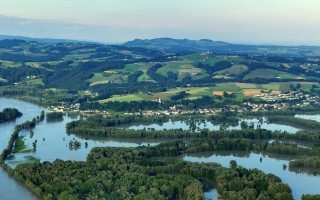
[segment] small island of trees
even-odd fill
[[[65,115],[61,112],[48,112],[47,114],[46,112],[46,117],[47,121],[50,121],[63,120],[63,115]]]
[[[8,121],[15,120],[17,118],[22,116],[22,113],[18,110],[14,108],[6,108],[1,112],[0,113],[0,123],[6,122]]]

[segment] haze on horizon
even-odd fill
[[[1,28],[0,35],[15,35],[44,38],[58,38],[82,40],[105,42],[123,42],[137,38],[153,38],[164,37],[198,39],[204,38],[234,43],[257,44],[313,45],[320,45],[320,0],[200,0],[164,0],[160,1],[140,0],[56,0],[52,1],[46,0],[0,0],[0,24]]]

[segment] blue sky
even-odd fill
[[[121,42],[138,38],[148,38],[165,37],[198,39],[205,38],[236,43],[257,44],[285,44],[292,45],[297,44],[320,45],[320,0],[315,0],[0,0],[0,34],[17,35],[36,37],[65,38],[106,42]]]

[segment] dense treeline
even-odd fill
[[[23,40],[17,39],[11,39],[13,40],[7,39],[3,39],[5,40],[0,40],[0,47],[3,48],[9,48],[20,45],[26,44],[27,42]]]
[[[15,87],[15,88],[7,86],[4,86],[0,88],[0,96],[14,96],[14,97],[18,96],[22,97],[23,96],[27,96],[40,97],[43,92],[36,88],[26,87]]]
[[[51,73],[48,70],[40,68],[35,68],[28,65],[23,64],[19,67],[19,71],[15,68],[0,68],[0,73],[2,78],[6,79],[8,82],[8,84],[13,84],[17,82],[23,81],[25,80],[27,76],[38,76],[36,77],[45,76]]]
[[[61,112],[48,112],[47,114],[46,112],[46,117],[47,121],[63,120],[61,119],[63,119],[63,115],[65,115]]]
[[[269,122],[274,123],[292,124],[296,125],[297,126],[303,127],[307,129],[320,129],[320,123],[316,121],[312,120],[310,120],[299,118],[292,116],[269,116],[268,119]]]
[[[110,101],[102,104],[97,102],[84,102],[80,107],[81,110],[93,109],[102,110],[110,110],[118,112],[136,112],[140,110],[163,110],[168,109],[168,107],[176,105],[176,101],[165,101],[161,103],[153,101],[138,101],[124,102],[114,101]],[[213,97],[205,96],[200,98],[192,100],[186,99],[182,99],[179,103],[182,107],[182,109],[191,109],[206,108],[214,106],[220,107],[225,105],[224,104],[220,104],[220,105],[216,103]]]
[[[21,126],[17,125],[14,130],[8,142],[7,148],[3,150],[3,151],[0,156],[0,164],[3,164],[4,160],[11,154],[14,148],[15,141],[17,140],[19,133],[21,129]]]
[[[223,198],[224,199],[232,200],[239,199],[276,199],[280,200],[281,199],[285,200],[293,199],[291,190],[288,185],[281,184],[281,179],[271,174],[266,175],[255,169],[248,170],[238,166],[232,164],[231,169],[223,171],[217,178],[217,187]]]
[[[182,91],[178,93],[172,96],[171,95],[171,100],[174,101],[180,100],[186,98],[188,98],[186,97],[190,94],[186,93],[188,92]]]
[[[302,196],[302,200],[320,200],[320,195],[313,195],[305,194]]]
[[[17,118],[22,116],[22,113],[18,110],[14,108],[6,108],[1,112],[0,113],[0,123],[5,122],[16,119]]]
[[[299,145],[285,142],[281,142],[277,141],[267,144],[265,144],[263,148],[268,152],[273,153],[283,154],[288,155],[299,155],[316,156],[320,156],[320,147],[316,147],[308,148],[300,147]]]
[[[37,56],[28,55],[18,54],[14,54],[6,52],[2,52],[0,55],[0,60],[5,60],[19,62],[47,62],[49,61],[61,59],[61,55],[54,55],[54,54],[43,56],[45,55]]]
[[[294,160],[289,162],[289,168],[309,168],[320,169],[320,157],[309,157],[307,158]]]
[[[136,83],[138,78],[140,77],[138,76],[140,76],[144,73],[142,71],[138,71],[134,73],[129,75],[128,78],[128,82],[132,84],[135,84]]]
[[[218,190],[224,199],[234,199],[234,197],[241,197],[245,199],[293,199],[290,188],[286,185],[281,183],[280,179],[273,175],[267,175],[257,170],[247,170],[235,165],[229,169],[224,168],[217,164],[191,163],[177,160],[169,157],[181,155],[188,148],[184,142],[174,142],[161,144],[155,147],[121,148],[93,148],[86,162],[76,162],[56,160],[53,164],[48,162],[29,164],[22,164],[17,166],[13,173],[14,177],[23,183],[42,199],[157,199],[204,199],[203,191],[217,185]]]
[[[167,77],[164,76],[158,73],[157,74],[157,70],[161,68],[164,65],[158,64],[156,64],[154,65],[148,69],[147,74],[154,80],[160,83],[167,83]]]

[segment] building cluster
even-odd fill
[[[273,109],[280,110],[287,108],[289,104],[287,103],[279,103],[263,104],[251,103],[247,102],[249,103],[243,103],[244,107],[240,110],[245,111],[255,112],[260,111],[264,111]]]
[[[300,67],[305,68],[313,67],[317,67],[319,65],[312,63],[303,63],[305,64],[301,64]]]
[[[124,113],[124,115],[134,115],[153,116],[160,116],[162,115],[167,116],[174,115],[172,116],[183,115],[202,114],[215,114],[221,112],[221,109],[217,108],[199,109],[186,110],[182,109],[180,110],[174,109],[173,110],[171,106],[171,109],[163,110],[150,110],[142,111],[138,112]]]
[[[268,102],[277,102],[282,101],[280,102],[287,101],[304,101],[302,100],[311,101],[316,101],[320,98],[317,96],[313,96],[299,92],[290,92],[292,93],[282,94],[263,93],[255,96],[261,98],[263,101]]]
[[[295,106],[307,106],[320,103],[320,97],[302,93],[300,92],[293,92],[285,94],[281,94],[263,93],[255,96],[260,98],[264,101],[262,103],[244,102],[241,106],[237,108],[232,106],[227,108],[229,111],[246,112],[252,112],[272,110],[284,110],[290,107]],[[172,116],[183,115],[206,114],[216,114],[222,112],[221,108],[192,109],[182,109],[182,105],[176,105],[172,106],[165,110],[149,110],[134,112],[128,112],[123,115],[132,115],[155,116]],[[60,106],[51,106],[51,110],[58,112],[78,112],[82,114],[99,114],[108,115],[109,113],[108,111],[94,110],[80,110],[80,104],[78,103],[76,104],[64,104]],[[154,101],[161,103],[161,99],[157,97]]]
[[[58,106],[50,106],[50,110],[53,110],[55,112],[78,112],[80,111],[79,107],[80,109],[80,103],[76,103],[78,104],[65,104]]]
[[[59,106],[50,106],[50,109],[55,112],[77,112],[81,114],[99,114],[108,115],[109,113],[108,111],[94,110],[95,109],[89,110],[80,110],[80,104],[78,103],[76,104],[66,104]]]
[[[311,104],[319,103],[320,101],[320,100],[319,96],[312,96],[308,94],[304,94],[300,92],[291,92],[293,93],[283,94],[261,94],[256,96],[259,97],[266,103],[253,103],[247,102],[243,103],[244,107],[243,109],[246,109],[246,111],[256,112],[257,111],[269,110],[273,109],[278,110],[282,110],[292,106],[307,106]]]
[[[263,101],[268,102],[272,102],[285,101],[289,101],[300,100],[298,99],[303,98],[303,94],[301,92],[301,96],[300,94],[287,93],[289,94],[277,94],[267,93],[263,93],[255,96],[258,97],[262,99]]]

